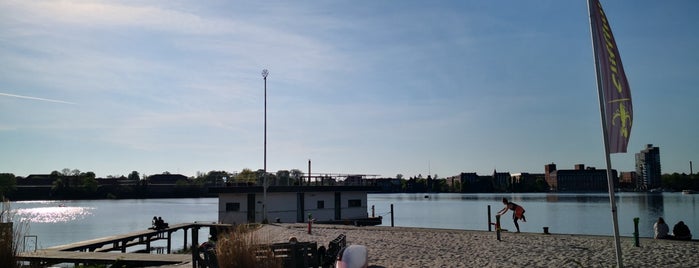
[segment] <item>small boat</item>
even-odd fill
[[[698,193],[694,190],[683,190],[682,193],[685,194],[695,194]]]

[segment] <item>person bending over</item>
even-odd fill
[[[517,221],[521,219],[524,222],[526,222],[526,219],[524,215],[525,211],[523,207],[512,202],[509,202],[507,198],[503,198],[502,201],[505,206],[501,211],[499,211],[497,215],[501,215],[505,214],[508,210],[512,210],[513,212],[513,220],[518,234],[520,231],[520,229]]]

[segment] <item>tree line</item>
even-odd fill
[[[265,177],[264,170],[243,169],[239,172],[214,171],[198,172],[193,178],[167,172],[150,176],[133,171],[126,176],[108,176],[104,178],[96,178],[94,171],[82,172],[76,169],[66,168],[60,171],[54,171],[47,175],[42,175],[43,181],[51,181],[50,185],[36,185],[28,184],[29,178],[18,177],[10,173],[0,173],[0,196],[15,200],[70,199],[147,198],[182,197],[216,197],[208,191],[212,187],[262,185]],[[510,192],[548,192],[548,184],[542,179],[529,184],[503,186],[493,184],[492,180],[483,177],[474,182],[462,184],[459,180],[448,181],[435,175],[424,178],[420,175],[405,180],[402,174],[397,174],[395,178],[389,178],[382,180],[366,180],[370,184],[380,187],[382,192],[427,193],[455,192],[468,193]],[[274,186],[335,185],[335,181],[322,179],[315,181],[307,180],[304,173],[298,169],[291,169],[266,174],[267,185]],[[695,174],[662,174],[661,185],[665,191],[699,190],[699,179]],[[154,178],[164,178],[177,179],[168,183],[157,182]],[[380,183],[393,180],[401,183]]]
[[[244,169],[239,172],[231,173],[224,171],[197,172],[196,176],[190,177],[171,173],[166,171],[161,174],[145,175],[133,170],[128,176],[120,175],[111,175],[104,178],[97,178],[93,171],[83,172],[77,169],[64,168],[60,171],[54,170],[50,174],[32,175],[26,177],[18,177],[11,173],[0,173],[0,197],[5,197],[11,200],[69,199],[139,198],[194,197],[216,197],[207,190],[212,187],[220,187],[228,185],[260,185],[264,176],[264,170],[253,171],[250,169]],[[301,185],[303,173],[298,168],[289,171],[285,170],[267,174],[267,179],[270,185]],[[155,178],[165,178],[171,180],[166,182]]]

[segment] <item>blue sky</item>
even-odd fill
[[[545,164],[553,162],[561,169],[572,169],[576,163],[605,168],[603,147],[586,1],[186,1],[4,1],[0,1],[0,171],[22,176],[67,168],[95,172],[97,176],[126,175],[133,170],[149,175],[166,172],[195,176],[196,171],[258,169],[263,168],[264,90],[261,71],[268,68],[267,101],[267,170],[306,169],[310,158],[315,172],[376,174],[384,176],[430,174],[446,177],[463,172],[543,172]],[[650,143],[660,147],[663,173],[689,173],[689,160],[699,164],[698,118],[699,52],[699,1],[604,1],[604,7],[612,27],[631,88],[635,117],[627,154],[612,154],[613,169],[634,171],[634,154]]]

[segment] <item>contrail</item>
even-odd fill
[[[49,99],[43,98],[33,97],[29,96],[25,96],[12,94],[2,93],[0,91],[0,96],[5,96],[19,98],[32,100],[36,100],[43,101],[59,103],[70,104],[74,105],[75,103],[66,101]]]

